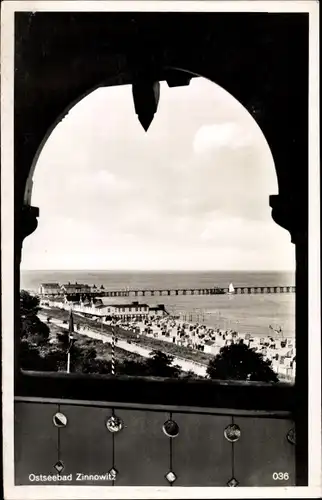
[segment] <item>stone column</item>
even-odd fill
[[[294,237],[296,256],[296,357],[296,374],[295,378],[296,396],[296,472],[298,486],[306,486],[308,483],[308,358],[309,354],[308,349],[308,258],[308,233],[304,231],[297,233]]]
[[[15,321],[14,328],[14,366],[15,388],[19,380],[20,368],[20,334],[21,330],[20,307],[20,267],[22,255],[23,242],[25,238],[31,234],[36,230],[38,224],[39,208],[26,205],[22,205],[20,209],[15,209],[14,233],[15,237],[14,252],[14,321]]]
[[[296,430],[296,476],[297,486],[307,486],[308,482],[308,208],[304,200],[299,201],[289,197],[287,198],[279,195],[270,197],[270,205],[272,208],[272,216],[275,222],[290,232],[291,240],[295,245],[296,267],[296,279],[295,283],[296,287],[295,309],[296,317],[295,321],[296,341],[296,365],[295,388],[295,406],[294,411]]]

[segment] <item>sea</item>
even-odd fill
[[[215,328],[228,329],[233,329],[241,333],[249,333],[255,336],[263,336],[273,335],[269,325],[277,329],[281,328],[285,338],[295,336],[295,293],[278,293],[272,294],[202,295],[145,296],[125,298],[110,298],[111,303],[120,303],[135,300],[149,305],[164,304],[169,313],[179,316],[185,321],[196,322]],[[21,270],[21,289],[37,292],[41,283],[56,282],[60,283],[75,282],[99,286],[103,285],[108,290],[147,289],[194,288],[228,287],[231,282],[235,286],[266,286],[295,286],[295,273],[290,272],[242,271],[182,271],[178,272],[168,271],[79,271],[35,270],[29,271]]]

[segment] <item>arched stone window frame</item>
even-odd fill
[[[172,86],[186,85],[191,75],[199,75],[221,86],[237,99],[253,117],[261,129],[272,152],[280,192],[269,199],[274,221],[288,231],[295,246],[296,260],[296,326],[297,362],[296,385],[297,403],[296,419],[302,423],[296,431],[298,462],[307,463],[308,324],[308,129],[308,15],[297,14],[262,17],[266,14],[256,14],[253,23],[234,13],[230,19],[231,25],[238,23],[238,36],[242,32],[251,43],[243,45],[233,30],[228,30],[218,14],[197,15],[198,23],[179,14],[171,14],[171,22],[159,21],[151,14],[124,15],[122,37],[103,23],[101,13],[96,15],[94,44],[91,39],[93,27],[83,25],[78,28],[73,15],[65,12],[65,38],[78,40],[76,45],[63,43],[57,48],[53,42],[53,31],[46,29],[46,13],[41,12],[34,14],[21,12],[16,18],[16,29],[20,37],[16,42],[14,141],[15,186],[15,320],[15,380],[17,389],[23,378],[17,362],[19,333],[19,282],[22,241],[36,229],[39,210],[30,205],[32,173],[42,146],[55,126],[73,105],[96,88],[112,81],[116,84],[131,84],[135,82],[143,89],[146,82],[147,94],[152,83],[165,80]],[[103,42],[108,35],[111,43],[107,52]],[[178,21],[182,30],[177,37]],[[111,22],[118,14],[110,15]]]

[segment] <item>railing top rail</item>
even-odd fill
[[[133,403],[129,403],[110,401],[77,400],[57,398],[31,397],[25,396],[16,396],[14,399],[15,403],[54,404],[83,407],[111,408],[115,409],[143,410],[156,412],[189,413],[204,415],[231,416],[229,415],[262,418],[275,418],[279,419],[292,418],[292,414],[290,411],[270,410],[248,410],[229,408],[218,408],[198,407],[156,404]]]
[[[284,411],[293,411],[295,404],[294,386],[286,383],[267,383],[243,381],[228,381],[184,379],[173,379],[121,376],[102,375],[96,374],[91,375],[75,373],[68,374],[61,372],[32,372],[22,371],[16,381],[15,396],[26,397],[58,398],[74,400],[109,401],[128,403],[155,404],[196,407],[221,408],[229,408],[249,410]]]

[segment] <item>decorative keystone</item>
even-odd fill
[[[145,131],[147,131],[152,121],[157,110],[160,94],[160,83],[147,80],[143,80],[133,84],[132,89],[135,111],[141,124]]]

